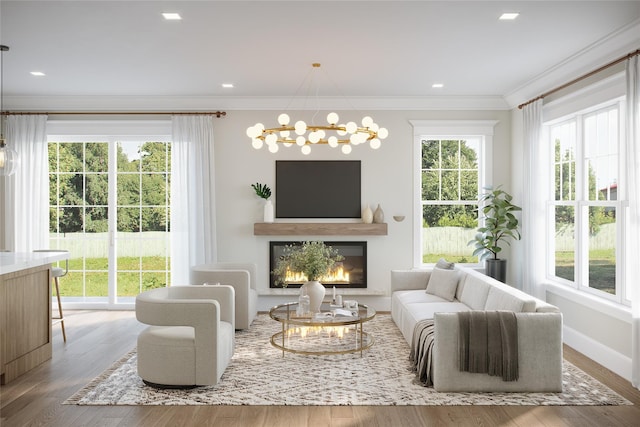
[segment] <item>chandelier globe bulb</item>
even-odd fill
[[[262,148],[263,146],[263,141],[260,139],[255,138],[252,140],[252,144],[253,148],[257,150]]]
[[[272,145],[276,144],[278,139],[276,134],[272,133],[270,133],[265,137],[265,141],[268,145]]]
[[[283,113],[278,116],[278,123],[283,126],[285,126],[289,124],[290,120],[289,114]]]
[[[357,125],[355,122],[351,121],[346,124],[346,129],[347,133],[352,134],[356,133],[357,131]]]
[[[296,122],[294,126],[295,132],[298,135],[302,135],[306,132],[307,128],[307,127],[306,123],[302,120],[300,120]]]

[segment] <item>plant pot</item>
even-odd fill
[[[486,259],[486,275],[494,278],[506,284],[507,261],[506,259]]]
[[[325,287],[318,281],[309,281],[301,286],[300,290],[301,294],[308,295],[309,297],[309,309],[311,313],[315,313],[320,312],[320,307],[324,299],[326,291]]]

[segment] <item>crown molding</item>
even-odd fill
[[[532,79],[513,91],[505,95],[504,99],[511,108],[515,108],[519,105],[539,96],[544,93],[585,74],[640,48],[640,18],[604,38],[596,42]]]
[[[413,110],[504,110],[511,109],[501,96],[447,96],[431,97],[425,96],[403,97],[353,97],[349,98],[323,97],[311,100],[304,98],[276,97],[225,97],[203,96],[58,96],[5,96],[5,111],[174,111],[231,110],[312,110]]]

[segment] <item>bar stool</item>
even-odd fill
[[[54,323],[60,323],[64,342],[66,343],[66,335],[64,323],[64,318],[61,303],[60,293],[59,288],[59,278],[64,276],[68,274],[69,265],[68,264],[68,258],[65,261],[65,269],[57,267],[52,267],[51,272],[52,278],[54,279],[54,283],[56,294],[58,307],[59,317],[52,317],[52,319],[57,321]],[[34,250],[34,252],[67,252],[69,251],[63,250]]]

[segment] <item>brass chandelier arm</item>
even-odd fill
[[[296,140],[293,138],[284,138],[279,135],[280,132],[295,132],[295,127],[286,125],[275,128],[264,129],[261,135],[260,135],[255,138],[265,141],[268,134],[274,134],[278,136],[277,143],[295,144]],[[311,125],[306,128],[313,132],[320,130],[338,132],[343,132],[347,133],[345,126],[333,125],[325,126],[317,125]],[[368,134],[366,141],[369,141],[377,137],[377,132],[376,132],[368,128],[358,127],[355,133],[363,133]],[[305,139],[305,144],[311,144],[315,145],[320,144],[329,144],[328,139],[321,138],[320,140],[315,143]],[[337,144],[348,144],[352,142],[347,138],[345,139],[337,139]]]

